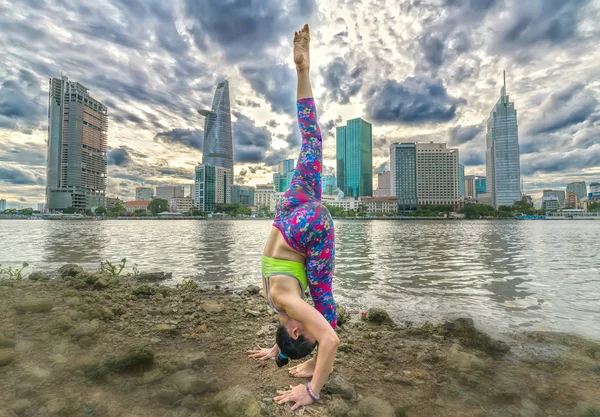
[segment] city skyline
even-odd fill
[[[466,175],[484,175],[485,121],[497,96],[502,68],[509,74],[511,96],[519,112],[522,175],[526,194],[541,196],[543,189],[560,188],[573,181],[595,182],[600,176],[600,126],[598,122],[598,75],[596,45],[600,36],[593,28],[599,11],[598,2],[568,2],[547,8],[542,1],[520,2],[497,0],[472,8],[462,1],[416,6],[406,3],[370,10],[365,2],[308,1],[302,11],[290,3],[266,2],[261,15],[253,1],[245,5],[155,2],[151,5],[108,2],[102,7],[86,0],[68,14],[62,5],[4,6],[0,19],[1,44],[0,83],[0,197],[8,200],[9,206],[34,204],[44,201],[47,127],[47,79],[64,74],[89,88],[94,96],[109,108],[108,194],[132,198],[136,185],[189,182],[195,165],[202,160],[204,126],[195,109],[211,107],[215,85],[226,79],[230,80],[235,182],[255,185],[271,181],[273,165],[280,160],[297,157],[300,142],[294,117],[295,84],[292,63],[284,60],[291,52],[291,29],[308,21],[313,28],[313,83],[324,138],[325,172],[331,173],[335,166],[335,126],[359,116],[373,123],[374,177],[386,166],[388,146],[394,142],[447,142],[449,147],[458,147]],[[60,33],[49,29],[61,25]],[[25,53],[33,47],[40,53]],[[225,16],[232,25],[223,25]]]

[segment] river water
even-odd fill
[[[374,306],[386,308],[396,320],[437,322],[447,316],[471,316],[478,326],[495,335],[516,330],[547,330],[571,332],[600,340],[600,221],[337,221],[336,225],[336,266],[334,288],[335,299],[356,310]],[[93,221],[48,221],[0,220],[0,265],[13,267],[26,260],[33,269],[55,269],[66,263],[76,263],[88,268],[96,268],[103,259],[117,262],[124,257],[128,260],[128,271],[135,264],[143,271],[172,271],[176,281],[192,278],[206,284],[239,287],[260,283],[260,257],[271,226],[271,221],[196,221],[179,220],[143,221],[121,220]]]

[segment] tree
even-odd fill
[[[125,207],[119,204],[117,204],[110,210],[109,215],[112,217],[118,217],[125,216],[127,213],[127,211]]]
[[[96,216],[105,216],[107,213],[107,209],[105,207],[101,206],[99,207],[97,207],[95,211]]]
[[[190,216],[196,217],[199,216],[204,216],[205,214],[197,208],[192,208],[188,214]]]
[[[269,217],[270,215],[270,211],[269,207],[264,206],[262,207],[261,207],[259,211],[259,215],[262,217]]]
[[[152,214],[154,216],[155,216],[162,212],[166,212],[169,210],[168,201],[164,199],[154,199],[149,203],[148,208]]]
[[[593,212],[599,212],[600,210],[600,202],[591,202],[593,203],[589,203],[588,210],[588,211]]]
[[[87,217],[88,216],[93,216],[94,214],[91,209],[87,209],[85,213]]]
[[[147,210],[145,209],[137,209],[131,214],[135,217],[146,217],[147,215]]]
[[[76,209],[73,207],[68,207],[63,210],[63,214],[72,214],[76,213]]]
[[[33,214],[33,209],[29,208],[25,208],[21,210],[20,209],[19,214],[27,216],[29,216]]]

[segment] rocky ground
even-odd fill
[[[247,348],[272,345],[277,320],[260,296],[258,286],[242,290],[214,289],[205,291],[189,284],[177,289],[159,286],[165,274],[143,274],[125,279],[85,272],[75,266],[65,266],[54,278],[38,272],[21,281],[3,281],[0,291],[0,416],[86,416],[259,417],[292,415],[288,406],[278,406],[271,401],[276,390],[303,382],[288,375],[286,368],[278,369],[274,361],[260,362],[245,357]],[[506,343],[494,340],[476,330],[471,319],[455,319],[439,325],[412,326],[408,323],[393,323],[384,311],[371,310],[367,316],[347,314],[338,334],[342,343],[322,402],[302,409],[297,414],[340,417],[511,416],[528,417],[545,416],[600,417],[600,344],[571,335],[550,333],[520,333]]]

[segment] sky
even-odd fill
[[[521,171],[525,192],[538,196],[543,188],[563,188],[571,181],[600,182],[600,1],[570,0],[183,0],[22,0],[18,2],[0,0],[0,199],[7,199],[10,207],[44,202],[49,78],[63,75],[88,87],[92,96],[105,104],[109,110],[108,195],[133,200],[136,185],[193,184],[193,167],[201,162],[204,120],[195,110],[210,107],[216,83],[228,78],[231,93],[236,183],[253,185],[271,181],[273,166],[281,159],[297,157],[301,140],[295,118],[295,75],[292,56],[292,34],[306,23],[311,24],[311,77],[324,139],[325,171],[333,174],[335,165],[335,127],[359,116],[373,124],[373,163],[376,174],[389,166],[389,144],[404,141],[436,141],[458,149],[466,174],[485,174],[485,139],[487,119],[500,94],[502,71],[506,71],[508,94],[518,113]]]

